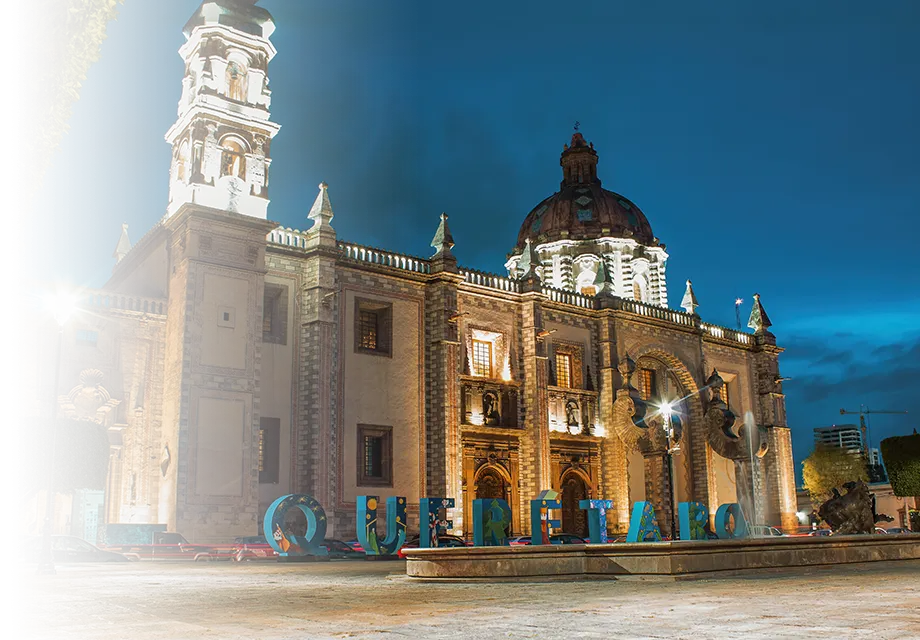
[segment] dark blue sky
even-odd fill
[[[753,292],[759,291],[786,354],[781,359],[797,461],[811,451],[812,427],[842,422],[838,408],[908,409],[910,415],[872,417],[871,439],[911,431],[920,415],[920,293],[916,241],[920,231],[920,82],[920,3],[914,2],[589,2],[383,2],[330,0],[268,0],[260,3],[275,15],[277,56],[270,66],[273,119],[283,126],[273,144],[270,219],[302,229],[319,181],[328,181],[340,238],[427,257],[440,211],[448,212],[461,265],[499,272],[527,211],[559,187],[559,153],[577,119],[599,153],[603,184],[640,205],[671,255],[668,267],[672,306],[679,302],[685,278],[692,277],[704,320],[734,326],[734,298],[742,296],[746,317]],[[122,221],[135,242],[165,211],[170,151],[162,136],[175,118],[183,66],[176,50],[184,40],[180,30],[199,2],[195,0],[126,1],[86,81],[65,137],[38,200],[37,224],[55,223],[47,274],[66,272],[78,283],[99,286],[107,279]]]

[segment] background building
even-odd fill
[[[417,526],[417,500],[424,496],[456,497],[455,529],[469,533],[473,498],[504,498],[512,506],[514,531],[529,531],[529,500],[547,487],[562,492],[562,529],[583,535],[588,530],[579,499],[613,499],[610,528],[625,531],[632,502],[652,500],[666,532],[674,500],[697,500],[711,507],[739,500],[754,521],[794,527],[796,510],[791,447],[778,362],[781,353],[757,295],[747,333],[705,323],[696,312],[698,303],[688,280],[680,311],[669,309],[664,272],[668,255],[637,204],[601,186],[595,148],[577,130],[560,157],[561,189],[527,214],[502,275],[459,268],[446,216],[432,222],[434,255],[424,258],[348,243],[336,237],[328,188],[323,183],[308,215],[309,231],[281,228],[268,220],[271,139],[280,128],[269,119],[268,65],[273,56],[271,16],[262,8],[228,0],[204,2],[185,26],[184,73],[177,120],[165,136],[173,148],[166,215],[132,247],[125,229],[115,249],[116,267],[104,289],[83,294],[84,311],[64,328],[60,399],[66,419],[90,421],[108,438],[109,471],[103,488],[106,522],[160,522],[194,540],[207,541],[254,534],[267,505],[281,494],[310,493],[326,507],[332,535],[352,535],[358,495],[406,496],[410,506],[410,527]],[[660,404],[668,402],[676,409],[680,448],[670,474]]]
[[[827,427],[818,427],[814,428],[814,437],[816,446],[824,446],[840,448],[847,450],[862,452],[864,448],[862,439],[858,425],[847,424],[845,425],[834,425]]]

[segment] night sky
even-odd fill
[[[812,450],[812,427],[859,420],[838,415],[840,407],[909,410],[909,416],[871,416],[870,439],[912,432],[920,415],[920,292],[917,261],[920,190],[920,2],[620,2],[385,2],[329,0],[269,0],[259,3],[275,15],[277,58],[269,65],[273,119],[283,126],[272,145],[270,219],[302,230],[320,181],[328,182],[339,238],[425,257],[441,211],[448,213],[461,265],[499,273],[526,213],[560,186],[559,155],[576,121],[600,154],[599,173],[605,187],[629,197],[642,209],[670,253],[667,277],[672,307],[678,307],[686,279],[692,277],[704,320],[734,327],[734,299],[742,296],[745,325],[753,292],[759,292],[784,353],[781,364],[797,463]],[[109,27],[100,62],[92,67],[37,204],[36,224],[57,230],[43,241],[53,257],[40,277],[67,275],[77,284],[102,286],[110,272],[122,221],[135,242],[165,213],[170,151],[162,136],[175,119],[183,66],[178,54],[182,29],[198,0],[127,1]]]

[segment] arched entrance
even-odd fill
[[[587,512],[580,508],[579,501],[589,499],[588,485],[578,473],[570,473],[563,477],[561,489],[562,499],[562,528],[563,532],[572,534],[587,538],[588,532]]]
[[[476,485],[476,499],[507,499],[509,486],[503,475],[496,469],[492,467],[487,467],[479,473]]]

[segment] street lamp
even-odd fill
[[[736,323],[737,330],[740,331],[742,330],[741,323],[740,307],[743,302],[742,298],[738,297],[735,301]]]
[[[672,415],[674,411],[672,404],[668,401],[663,401],[659,407],[659,413],[664,418],[663,425],[667,442],[666,458],[667,464],[669,495],[670,493],[670,524],[671,540],[673,541],[676,535],[675,516],[675,496],[673,476],[673,458],[672,454],[680,451],[679,443],[676,438],[672,419]]]
[[[57,410],[57,399],[64,327],[76,307],[76,299],[72,294],[60,291],[45,300],[45,306],[55,320],[58,326],[55,356],[54,361],[54,382],[52,390],[52,400],[50,418],[51,433],[50,438],[50,457],[48,477],[48,487],[46,493],[46,506],[41,559],[38,569],[38,574],[56,574],[51,545],[51,531],[53,522],[55,463],[56,454]]]

